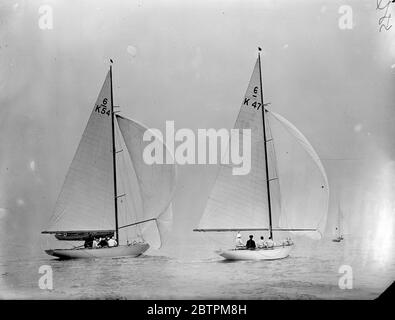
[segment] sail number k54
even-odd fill
[[[97,112],[101,114],[105,114],[109,116],[111,115],[111,110],[108,108],[107,103],[108,102],[107,98],[104,98],[102,104],[100,105],[96,105],[95,110],[95,112]]]

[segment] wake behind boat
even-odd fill
[[[301,132],[286,119],[267,108],[270,103],[264,103],[263,96],[260,52],[258,57],[234,127],[234,129],[251,129],[251,171],[246,175],[232,175],[233,165],[221,165],[198,228],[193,231],[206,232],[261,232],[267,232],[272,245],[257,249],[236,248],[216,250],[216,253],[228,260],[272,260],[286,258],[294,247],[293,243],[274,243],[273,232],[295,232],[315,238],[320,238],[325,227],[328,208],[329,194],[328,180],[321,161],[311,145]]]
[[[57,200],[53,215],[46,230],[41,233],[54,235],[66,248],[44,250],[48,254],[62,259],[87,258],[138,257],[150,247],[160,248],[162,240],[172,223],[172,198],[176,180],[176,171],[175,164],[145,164],[143,157],[143,150],[148,142],[143,141],[143,135],[149,129],[137,122],[115,114],[113,101],[112,78],[112,65],[110,68],[89,119]],[[163,143],[164,156],[171,157],[167,148]],[[96,239],[104,241],[104,245],[96,245]],[[106,239],[110,239],[107,244]]]

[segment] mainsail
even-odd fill
[[[251,171],[246,175],[237,176],[232,174],[232,165],[221,165],[215,184],[209,197],[205,211],[198,226],[199,230],[219,230],[266,229],[270,227],[269,220],[268,185],[271,199],[271,207],[272,229],[317,229],[320,233],[325,227],[329,196],[328,183],[325,171],[314,149],[303,135],[287,119],[265,109],[266,144],[268,156],[265,164],[265,145],[264,141],[262,108],[260,64],[258,59],[256,63],[239,113],[234,128],[241,129],[251,129]],[[268,169],[268,176],[265,170],[266,164]]]
[[[133,197],[128,200],[135,209],[137,214],[135,219],[129,214],[127,220],[120,221],[120,228],[124,234],[123,237],[128,237],[130,227],[122,227],[140,221],[151,220],[139,226],[143,238],[155,247],[160,247],[161,243],[161,238],[168,230],[171,226],[172,218],[172,213],[171,202],[176,180],[176,169],[175,164],[147,164],[143,158],[143,154],[144,148],[151,142],[143,140],[144,133],[149,129],[135,121],[117,115],[116,119],[128,153],[132,167],[130,171],[135,178],[131,177],[129,181],[134,181]],[[168,159],[172,156],[166,146],[163,142],[163,159]],[[159,139],[159,137],[154,138]]]
[[[261,109],[261,101],[259,85],[260,78],[258,61],[257,61],[240,110],[234,128],[241,129],[251,129],[251,170],[249,174],[245,175],[232,175],[233,164],[220,164],[219,172],[213,189],[209,197],[205,211],[199,224],[198,228],[203,229],[213,229],[218,228],[223,229],[234,228],[232,229],[255,228],[268,228],[268,209],[264,151]],[[241,144],[243,139],[239,139]]]
[[[91,114],[68,172],[55,206],[54,213],[46,232],[89,231],[111,231],[115,229],[114,214],[113,152],[112,139],[111,98],[111,87],[110,71],[108,73]]]

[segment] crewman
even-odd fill
[[[108,240],[108,245],[109,247],[113,247],[117,246],[117,241],[116,241],[114,236],[112,236],[111,239]]]
[[[251,238],[247,241],[246,246],[247,249],[254,250],[256,247],[255,241],[253,239],[253,235],[250,235],[249,238]]]
[[[261,249],[266,247],[266,244],[263,236],[261,236],[259,240],[257,242],[257,248],[260,248]]]
[[[237,233],[236,240],[235,239],[236,249],[244,249],[245,247],[245,246],[242,240],[242,235],[239,233]]]

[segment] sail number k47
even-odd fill
[[[107,103],[108,102],[107,98],[104,98],[102,104],[100,105],[96,105],[95,110],[95,112],[97,112],[101,114],[107,114],[109,117],[111,114],[111,110],[108,108]]]
[[[259,110],[262,105],[262,104],[254,100],[257,98],[258,90],[258,86],[254,87],[252,96],[254,101],[251,104],[251,106],[255,109]],[[243,105],[245,105],[249,106],[251,98],[249,98],[245,97]]]

